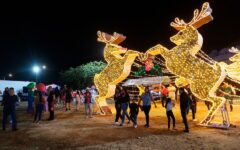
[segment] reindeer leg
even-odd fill
[[[106,115],[105,111],[102,109],[100,102],[104,101],[106,99],[104,97],[96,96],[95,101],[98,108],[99,109],[99,113],[102,115]]]
[[[212,103],[212,106],[208,114],[200,123],[201,126],[213,127],[224,128],[228,128],[230,124],[229,123],[228,113],[226,111],[228,110],[220,111],[222,112],[222,116],[223,120],[222,124],[212,123],[211,122],[215,114],[220,108],[224,107],[226,100],[220,97],[208,97],[209,101],[213,102]]]

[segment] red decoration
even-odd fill
[[[36,88],[37,86],[37,90],[42,91],[40,92],[45,92],[46,90],[46,86],[44,85],[46,84],[41,83],[37,84]]]
[[[145,69],[146,71],[150,71],[153,66],[154,66],[153,61],[151,58],[148,58],[145,62]]]

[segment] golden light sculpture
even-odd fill
[[[176,85],[180,86],[181,85],[185,86],[185,85],[189,84],[192,92],[195,96],[202,100],[211,101],[213,105],[207,116],[202,120],[200,124],[204,126],[212,126],[217,125],[211,123],[212,118],[216,112],[225,102],[225,98],[216,96],[216,92],[219,87],[226,77],[225,66],[220,63],[216,63],[212,65],[197,57],[195,55],[201,49],[203,41],[201,36],[196,29],[207,23],[213,19],[211,15],[212,11],[208,3],[204,3],[201,11],[195,9],[193,18],[188,24],[178,18],[175,19],[175,22],[171,22],[171,26],[180,31],[177,34],[170,38],[171,41],[177,45],[177,46],[169,50],[160,44],[148,50],[147,53],[149,55],[161,55],[165,60],[166,66],[169,71],[179,77],[176,81]],[[229,127],[230,123],[228,121],[224,121],[219,127]]]
[[[233,79],[240,81],[240,51],[237,49],[234,50],[236,51],[231,51],[229,52],[236,53],[234,56],[229,59],[232,63],[228,65],[226,65],[226,70],[228,75]]]
[[[222,111],[222,116],[223,120],[222,123],[218,124],[211,123],[213,117],[220,107],[224,108],[226,100],[224,97],[217,96],[216,93],[223,82],[227,79],[234,83],[240,84],[240,53],[238,50],[237,54],[229,59],[234,63],[227,65],[229,64],[214,61],[201,50],[203,39],[201,35],[197,30],[200,27],[213,19],[211,15],[212,11],[208,3],[204,3],[200,12],[198,9],[195,10],[193,19],[188,23],[176,17],[175,22],[171,22],[171,26],[180,31],[175,35],[170,38],[170,40],[177,45],[170,50],[159,44],[147,50],[145,54],[132,50],[128,50],[118,45],[127,37],[117,33],[111,35],[98,31],[98,41],[104,42],[106,45],[104,49],[104,57],[108,64],[105,69],[94,77],[94,82],[99,92],[99,94],[96,100],[103,113],[105,112],[103,107],[107,107],[105,99],[114,96],[116,85],[120,83],[128,77],[131,71],[131,67],[137,57],[141,62],[152,56],[160,55],[164,58],[166,67],[169,72],[178,77],[175,81],[175,84],[179,87],[189,86],[193,94],[199,99],[212,102],[212,107],[206,117],[199,123],[204,126],[227,128],[230,126],[229,118],[227,112]],[[143,87],[138,86],[140,93],[143,91]],[[197,57],[197,54],[204,57],[201,58]],[[237,89],[240,91],[237,87],[233,88]]]
[[[131,50],[126,50],[128,49],[120,47],[118,44],[125,40],[126,37],[120,34],[116,33],[112,35],[99,31],[97,33],[98,37],[98,41],[103,42],[107,45],[105,46],[104,51],[104,59],[107,61],[108,65],[100,73],[95,75],[94,80],[94,82],[100,94],[96,97],[96,101],[102,113],[105,113],[109,111],[108,106],[106,102],[106,98],[112,97],[114,95],[115,91],[116,85],[121,82],[128,77],[131,71],[131,67],[134,62],[135,58],[139,56],[140,54],[139,52]]]

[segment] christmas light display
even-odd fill
[[[121,82],[125,79],[127,78],[131,71],[131,67],[136,57],[137,57],[141,54],[140,53],[136,51],[128,50],[118,45],[119,44],[123,41],[124,41],[126,37],[120,34],[116,33],[112,35],[111,35],[98,31],[98,41],[106,43],[106,45],[104,49],[104,57],[108,64],[101,73],[95,75],[94,80],[94,82],[100,94],[96,97],[96,101],[102,113],[106,113],[105,108],[107,108],[106,98],[112,97],[114,95],[115,91],[116,85]],[[122,57],[121,54],[125,54]]]
[[[198,9],[195,10],[193,19],[188,23],[187,23],[177,17],[170,25],[180,32],[170,38],[170,40],[177,45],[170,50],[159,44],[149,49],[144,54],[136,51],[125,49],[118,45],[118,44],[122,42],[126,37],[116,33],[112,36],[98,31],[98,40],[107,44],[106,45],[104,51],[104,57],[108,64],[106,68],[100,73],[95,76],[94,81],[99,92],[99,96],[97,98],[97,103],[105,102],[105,99],[113,96],[116,86],[127,78],[131,72],[132,65],[140,68],[131,75],[139,77],[153,70],[158,71],[157,67],[164,67],[161,74],[164,73],[175,75],[168,78],[175,79],[176,86],[181,87],[189,86],[192,93],[201,100],[212,102],[212,107],[206,117],[199,123],[204,126],[228,128],[230,124],[227,112],[223,109],[225,105],[226,99],[222,96],[215,94],[222,91],[220,89],[223,83],[228,82],[231,87],[235,90],[239,90],[238,86],[240,85],[240,54],[238,50],[233,52],[238,53],[229,59],[234,63],[228,65],[225,63],[215,61],[203,52],[201,49],[203,43],[203,39],[201,35],[197,30],[200,27],[213,19],[211,15],[212,11],[208,3],[204,3],[200,12]],[[213,116],[221,106],[223,121],[219,124],[211,123]],[[135,60],[142,61],[146,66],[142,66],[135,62]],[[143,87],[135,85],[142,93]],[[159,55],[164,59],[164,63],[162,60],[157,60]],[[153,58],[160,63],[155,64],[153,60],[148,58]],[[134,82],[140,80],[129,80]],[[159,83],[164,81],[161,77],[162,80]],[[123,56],[119,54],[124,54]]]

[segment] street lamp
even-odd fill
[[[32,71],[33,69],[33,71],[36,75],[36,83],[37,81],[37,76],[40,71],[40,67],[38,66],[33,66]]]
[[[4,81],[6,78],[6,76],[10,78],[14,76],[10,73],[8,75],[4,76]]]
[[[43,64],[42,69],[46,69],[47,68],[45,64],[44,66]]]

